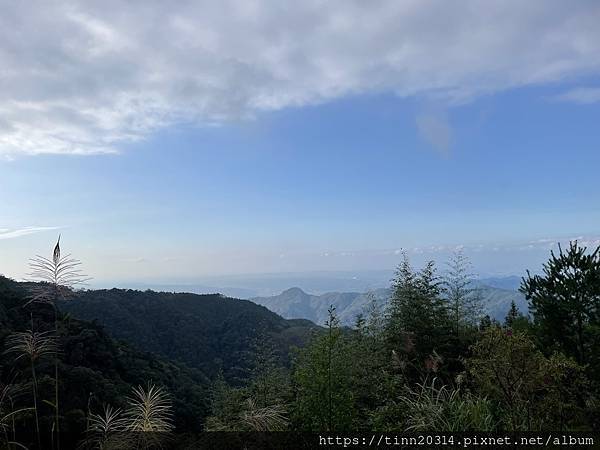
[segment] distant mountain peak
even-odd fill
[[[310,294],[308,294],[300,288],[298,287],[293,287],[283,291],[281,295],[299,295],[306,296]]]
[[[269,309],[287,319],[296,319],[300,318],[311,320],[318,324],[324,324],[328,316],[328,309],[332,304],[336,309],[336,313],[342,324],[347,325],[353,325],[358,314],[363,313],[371,301],[373,295],[383,308],[388,303],[391,293],[389,288],[377,289],[369,293],[349,292],[332,292],[316,295],[310,295],[297,286],[284,291],[278,295],[266,297],[253,297],[252,301]],[[507,289],[511,285],[506,286],[499,282],[502,287],[496,287],[478,284],[482,298],[485,313],[498,320],[503,321],[513,299],[522,312],[526,312],[528,308],[524,295],[515,290]]]

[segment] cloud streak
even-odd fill
[[[180,124],[210,125],[252,117],[261,112],[318,103],[349,95],[374,92],[392,92],[400,96],[429,96],[449,102],[463,101],[485,94],[521,86],[551,82],[600,72],[600,3],[592,1],[568,2],[548,0],[479,2],[430,0],[364,2],[360,1],[322,1],[290,2],[233,0],[218,2],[125,2],[77,3],[58,0],[54,2],[4,2],[0,17],[0,156],[27,154],[87,154],[115,152],[126,142],[138,141],[164,127]]]
[[[25,227],[18,229],[0,229],[0,240],[3,240],[17,238],[29,235],[47,231],[56,230],[60,227]]]
[[[448,254],[457,251],[462,251],[468,253],[488,252],[492,251],[497,252],[508,252],[506,253],[537,251],[548,251],[553,249],[557,249],[559,244],[565,247],[572,241],[577,241],[579,245],[590,249],[594,249],[600,245],[600,235],[590,235],[586,236],[581,236],[546,238],[532,240],[509,242],[492,242],[469,244],[444,244],[420,246],[410,246],[405,248],[385,249],[371,249],[347,251],[330,251],[320,256],[335,257],[349,257],[362,258],[370,256],[381,257],[391,256],[396,258],[404,253],[416,255],[428,255],[433,256],[441,254]]]
[[[569,102],[579,104],[589,104],[596,103],[600,102],[600,87],[579,87],[581,88],[576,88],[554,97],[555,100]]]

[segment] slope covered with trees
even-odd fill
[[[61,309],[78,318],[93,321],[103,326],[113,336],[129,343],[137,349],[154,353],[199,369],[212,378],[221,372],[227,381],[235,382],[249,377],[249,365],[252,358],[252,345],[257,338],[266,339],[275,345],[278,360],[284,365],[289,363],[290,348],[304,344],[316,326],[307,320],[286,320],[268,310],[249,301],[228,298],[220,295],[206,295],[113,289],[81,292],[74,297],[60,304]]]
[[[28,446],[34,445],[35,416],[38,416],[42,445],[49,449],[54,425],[55,386],[54,353],[57,357],[60,431],[66,436],[77,437],[85,430],[91,414],[100,412],[105,404],[123,407],[133,387],[146,385],[151,382],[164,387],[169,393],[173,407],[175,428],[180,431],[197,431],[201,429],[203,416],[207,415],[209,380],[201,371],[189,368],[182,364],[159,358],[152,354],[135,350],[128,345],[110,338],[99,325],[75,319],[67,314],[58,313],[58,321],[55,332],[54,313],[52,305],[30,303],[29,291],[20,283],[0,276],[0,389],[1,393],[0,420],[3,429],[11,440],[16,440]],[[28,335],[36,337],[28,349],[11,347],[11,341]],[[41,344],[51,335],[55,349],[45,354]],[[34,411],[33,386],[35,382],[37,407]],[[32,364],[35,368],[35,380],[32,376]]]

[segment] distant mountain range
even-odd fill
[[[357,293],[371,291],[389,287],[394,274],[394,270],[372,270],[368,271],[324,271],[289,273],[268,273],[245,275],[235,275],[194,279],[154,280],[140,281],[106,280],[100,283],[92,283],[92,288],[99,289],[116,287],[139,290],[151,290],[159,292],[180,292],[200,294],[214,294],[219,293],[232,298],[248,299],[275,296],[287,289],[294,286],[315,295],[319,295],[334,292],[350,292]],[[520,285],[521,277],[513,275],[493,276],[487,275],[479,278],[479,283],[487,286],[516,291]]]
[[[510,275],[508,276],[491,277],[483,278],[479,278],[479,285],[485,286],[507,290],[518,291],[522,281],[522,277],[514,275]]]
[[[245,299],[277,295],[291,286],[300,286],[303,290],[316,294],[323,294],[329,292],[365,292],[369,290],[387,287],[394,274],[393,270],[362,271],[326,271],[275,273],[265,273],[242,275],[233,275],[216,277],[204,277],[196,279],[177,279],[156,281],[156,280],[141,281],[107,280],[101,283],[92,284],[94,288],[118,287],[141,290],[151,289],[155,291],[184,292],[200,294],[209,294],[220,293],[229,297]]]
[[[387,305],[392,290],[388,288],[375,289],[369,294],[356,292],[333,292],[317,295],[308,294],[298,287],[294,287],[274,296],[252,298],[251,301],[263,306],[287,319],[294,319],[298,318],[307,319],[321,325],[327,320],[329,307],[333,305],[342,325],[353,325],[357,315],[364,311],[370,301],[370,294],[383,306]],[[479,286],[485,313],[502,322],[512,303],[513,299],[521,312],[526,313],[528,309],[527,303],[523,295],[515,290],[486,285]],[[518,277],[498,278],[496,284],[507,286],[518,286],[517,281]]]

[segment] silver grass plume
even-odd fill
[[[407,413],[406,431],[415,432],[446,430],[450,432],[467,430],[488,431],[492,430],[495,426],[490,402],[485,398],[474,397],[468,393],[461,393],[460,388],[455,388],[445,385],[438,386],[438,378],[433,378],[430,383],[427,379],[422,383],[416,385],[417,389],[413,390],[409,386],[405,386],[405,392],[399,397],[399,403]]]
[[[5,343],[7,346],[5,353],[18,353],[17,359],[27,357],[31,363],[35,363],[39,359],[48,355],[53,355],[57,353],[58,347],[56,337],[52,331],[44,332],[37,332],[32,329],[22,332],[16,332],[9,335],[6,339]]]
[[[253,431],[281,431],[286,429],[288,422],[285,409],[280,404],[271,405],[264,407],[258,407],[254,399],[250,398],[246,400],[246,409],[241,413],[240,418],[241,422]]]
[[[133,389],[133,395],[128,398],[128,407],[125,412],[125,416],[128,421],[127,429],[130,431],[153,432],[169,432],[173,430],[172,417],[172,406],[171,401],[167,393],[161,388],[153,384],[149,383],[146,390],[141,385]]]
[[[31,290],[31,299],[29,303],[34,302],[54,303],[59,300],[67,298],[74,289],[83,285],[91,279],[81,272],[81,262],[73,257],[69,254],[65,255],[61,255],[60,241],[61,237],[60,234],[53,251],[52,258],[48,258],[38,255],[30,260],[29,264],[30,270],[27,281],[38,283]]]
[[[89,431],[106,434],[114,432],[127,430],[127,421],[122,416],[122,410],[119,408],[116,409],[109,405],[105,405],[101,414],[91,414],[90,417]]]
[[[38,332],[34,331],[32,321],[32,328],[24,332],[18,332],[10,334],[5,341],[7,348],[5,353],[18,353],[17,359],[27,357],[30,363],[32,379],[33,408],[35,418],[36,434],[39,448],[41,448],[40,431],[38,410],[37,389],[37,379],[35,366],[37,361],[41,358],[48,355],[56,355],[58,348],[55,335],[51,332]]]
[[[83,447],[104,450],[114,450],[127,448],[131,448],[134,444],[131,434],[126,432],[128,422],[122,415],[122,409],[116,409],[109,405],[105,405],[101,414],[90,414],[88,427],[86,431],[87,437],[83,443]]]

